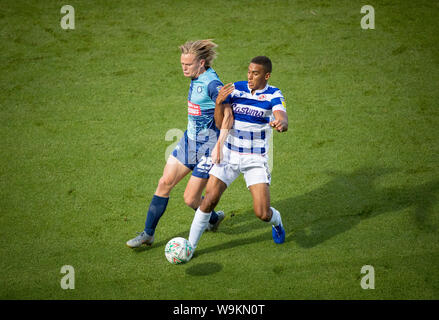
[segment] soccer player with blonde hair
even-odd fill
[[[196,41],[189,41],[180,46],[181,54],[180,61],[184,76],[191,79],[188,97],[188,126],[183,136],[168,159],[147,212],[144,231],[138,234],[138,236],[128,241],[126,245],[132,248],[138,247],[144,244],[152,245],[157,225],[167,206],[171,191],[188,173],[192,172],[184,193],[184,200],[187,205],[195,210],[200,206],[202,199],[202,193],[207,183],[212,163],[210,155],[217,141],[219,131],[215,124],[214,117],[215,103],[219,90],[223,85],[218,76],[212,67],[212,63],[216,56],[216,44],[211,40],[198,40]],[[206,230],[216,230],[219,224],[224,218],[224,213],[212,211]]]

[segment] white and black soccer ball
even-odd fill
[[[181,237],[177,237],[172,239],[166,244],[165,251],[165,255],[168,261],[172,264],[180,264],[188,262],[192,258],[193,247],[189,241]]]

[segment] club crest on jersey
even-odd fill
[[[266,100],[266,95],[264,94],[262,94],[258,96],[258,100],[261,101]]]
[[[203,87],[202,86],[198,86],[197,88],[197,92],[200,93],[202,92]]]
[[[201,110],[200,105],[193,103],[192,102],[188,100],[188,114],[191,115],[197,116],[201,115]]]

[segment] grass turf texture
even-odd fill
[[[1,1],[0,5],[0,116],[1,151],[0,170],[0,299],[439,299],[439,183],[438,158],[439,44],[438,3],[433,1],[367,1],[375,8],[376,30],[362,30],[360,26],[362,1],[206,1],[70,1],[75,10],[76,30],[60,29],[62,1]],[[251,198],[241,176],[225,193],[218,207],[228,215],[216,233],[204,233],[193,261],[177,267],[168,263],[163,253],[166,242],[177,235],[187,238],[194,211],[184,205],[182,196],[187,178],[173,190],[167,210],[159,224],[153,248],[129,250],[124,243],[143,228],[146,211],[165,163],[165,150],[177,140],[165,141],[165,133],[172,128],[185,129],[188,81],[180,71],[178,46],[188,39],[213,38],[220,45],[214,67],[224,83],[245,79],[249,58],[262,54],[270,56],[274,64],[271,83],[281,89],[287,100],[290,132],[275,135],[272,180],[272,205],[281,211],[287,233],[285,245],[274,245],[270,227],[253,216]],[[75,267],[75,290],[63,290],[60,286],[62,265]],[[363,290],[360,285],[362,265],[375,267],[375,290]]]

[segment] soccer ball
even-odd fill
[[[191,258],[193,250],[191,243],[187,240],[181,237],[177,237],[172,239],[166,244],[165,251],[165,255],[168,261],[173,264],[180,264],[188,262]]]

